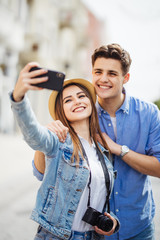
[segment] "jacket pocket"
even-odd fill
[[[53,188],[52,186],[48,188],[48,191],[44,202],[42,212],[45,213],[49,210],[48,209],[52,207],[53,205],[53,203],[55,200],[53,192],[54,192],[54,186]]]
[[[75,178],[78,172],[78,169],[82,167],[82,160],[80,160],[80,163],[78,167],[77,168],[75,160],[72,162],[71,160],[72,154],[73,153],[67,150],[64,150],[62,157],[63,162],[62,160],[61,165],[62,166],[60,166],[58,171],[59,171],[58,173],[60,177],[63,181],[68,182],[68,183],[73,181]]]

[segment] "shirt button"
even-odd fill
[[[124,109],[123,113],[127,112],[125,111]]]
[[[116,209],[116,212],[119,212],[119,209]]]
[[[108,125],[110,128],[111,124],[111,123],[109,123]]]
[[[114,193],[117,195],[118,195],[118,192]]]

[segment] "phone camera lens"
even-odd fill
[[[58,73],[55,75],[59,78],[63,78],[63,74],[62,73]]]

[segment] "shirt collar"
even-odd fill
[[[123,103],[119,109],[118,111],[121,110],[125,113],[129,114],[129,99],[130,99],[129,95],[126,90],[127,89],[123,88],[123,93],[125,94],[125,98]]]
[[[123,92],[125,95],[125,99],[122,105],[121,106],[117,111],[121,111],[120,110],[124,112],[125,113],[129,114],[129,99],[130,99],[129,95],[126,90],[127,89],[123,88]],[[106,111],[102,108],[98,102],[97,100],[96,104],[98,116],[99,115],[103,114],[101,113],[106,113]]]
[[[85,145],[87,142],[89,144],[87,140],[86,140],[82,137],[78,135],[79,138],[82,144]],[[96,148],[95,141],[94,143],[93,139],[91,139],[92,143],[92,147]]]

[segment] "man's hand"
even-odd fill
[[[110,214],[105,212],[104,215],[110,218],[113,222],[113,228],[108,232],[106,232],[100,229],[96,226],[94,228],[97,233],[102,235],[111,236],[115,231],[115,229],[117,225],[117,220],[110,215]]]
[[[111,153],[117,155],[118,157],[121,153],[121,145],[118,144],[113,141],[106,133],[102,133],[103,136],[105,141],[106,141],[108,147]],[[96,136],[97,137],[97,141],[101,143],[100,144],[104,145],[103,144],[102,141],[98,133]]]
[[[106,133],[102,133],[105,140],[108,146],[111,153],[117,155],[118,157],[121,153],[121,150],[122,146],[114,142]]]
[[[152,176],[160,178],[160,163],[156,157],[152,156],[150,156],[133,151],[130,149],[128,153],[121,159],[131,167],[137,171],[143,174]],[[112,154],[114,154],[120,157],[122,146],[114,142],[107,134],[103,133],[102,133],[105,139]]]
[[[64,142],[65,142],[66,136],[67,138],[67,134],[69,130],[69,129],[63,125],[61,121],[57,120],[55,121],[54,121],[48,124],[47,127],[49,130],[53,132],[58,136],[59,140],[59,141]]]

